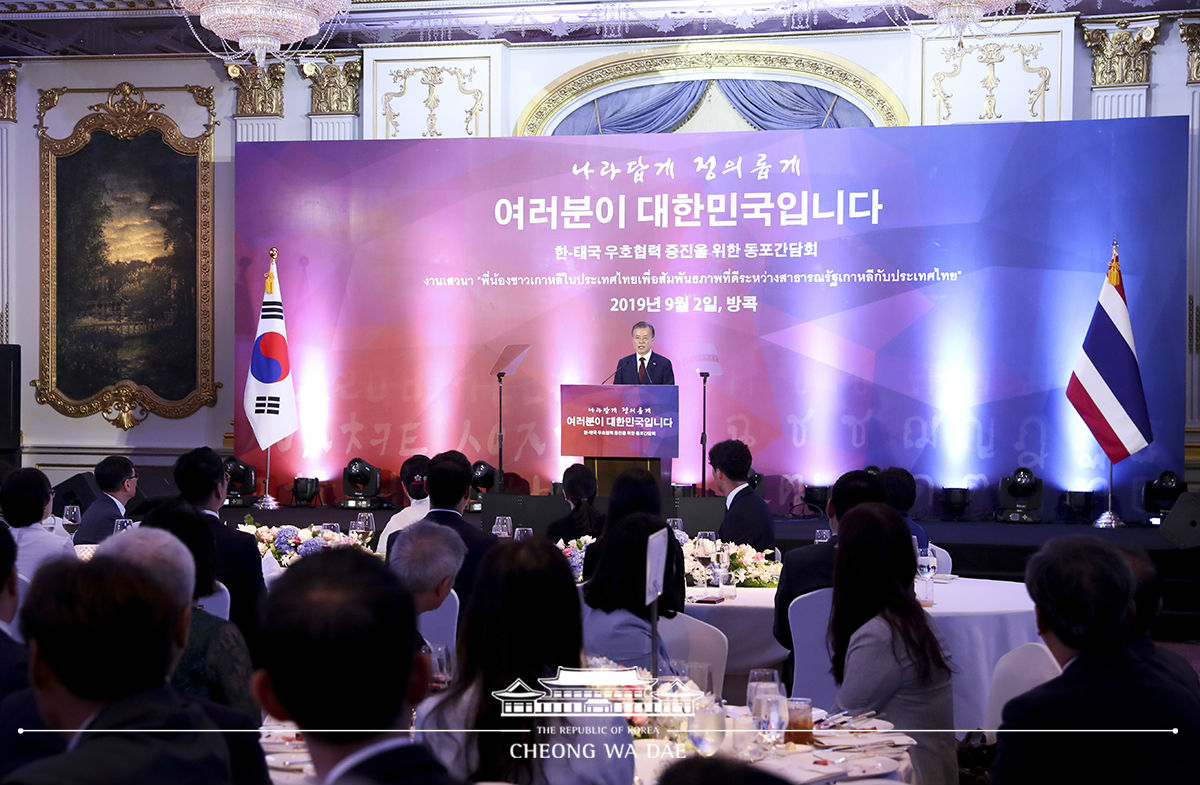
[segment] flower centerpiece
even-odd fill
[[[247,514],[238,529],[254,536],[261,556],[271,555],[282,567],[286,568],[302,557],[315,553],[325,547],[357,547],[367,550],[355,537],[325,529],[318,525],[302,528],[290,525],[275,527],[257,525],[252,515]]]
[[[565,542],[560,539],[556,544],[567,558],[570,563],[576,583],[582,581],[582,572],[585,553],[588,546],[597,540],[594,536],[587,535]]]
[[[782,567],[781,563],[768,558],[765,553],[754,550],[751,546],[743,544],[725,543],[717,540],[715,550],[728,552],[729,558],[729,569],[735,580],[737,586],[747,588],[777,588]],[[685,560],[685,574],[689,585],[704,586],[712,581],[712,568],[701,564],[696,555],[696,540],[690,540],[682,544]]]

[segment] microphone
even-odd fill
[[[615,377],[616,373],[615,369],[614,372],[607,377],[602,383],[601,381],[601,385],[606,384]]]
[[[706,371],[699,371],[699,376],[706,379],[710,376],[710,372]]]

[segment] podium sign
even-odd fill
[[[662,385],[561,385],[561,454],[618,458],[673,458],[678,456],[678,387]]]

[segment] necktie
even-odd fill
[[[646,384],[647,382],[646,360],[643,356],[639,361],[638,380],[638,384]]]

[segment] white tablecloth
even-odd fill
[[[952,654],[956,727],[960,729],[982,728],[992,670],[1001,655],[1021,644],[1038,640],[1033,605],[1023,583],[961,578],[935,586],[935,604],[930,610]],[[775,589],[738,589],[738,598],[714,605],[688,603],[685,610],[689,614],[721,629],[729,639],[726,697],[738,700],[742,697],[729,686],[743,685],[750,668],[780,666],[788,653],[772,636]]]

